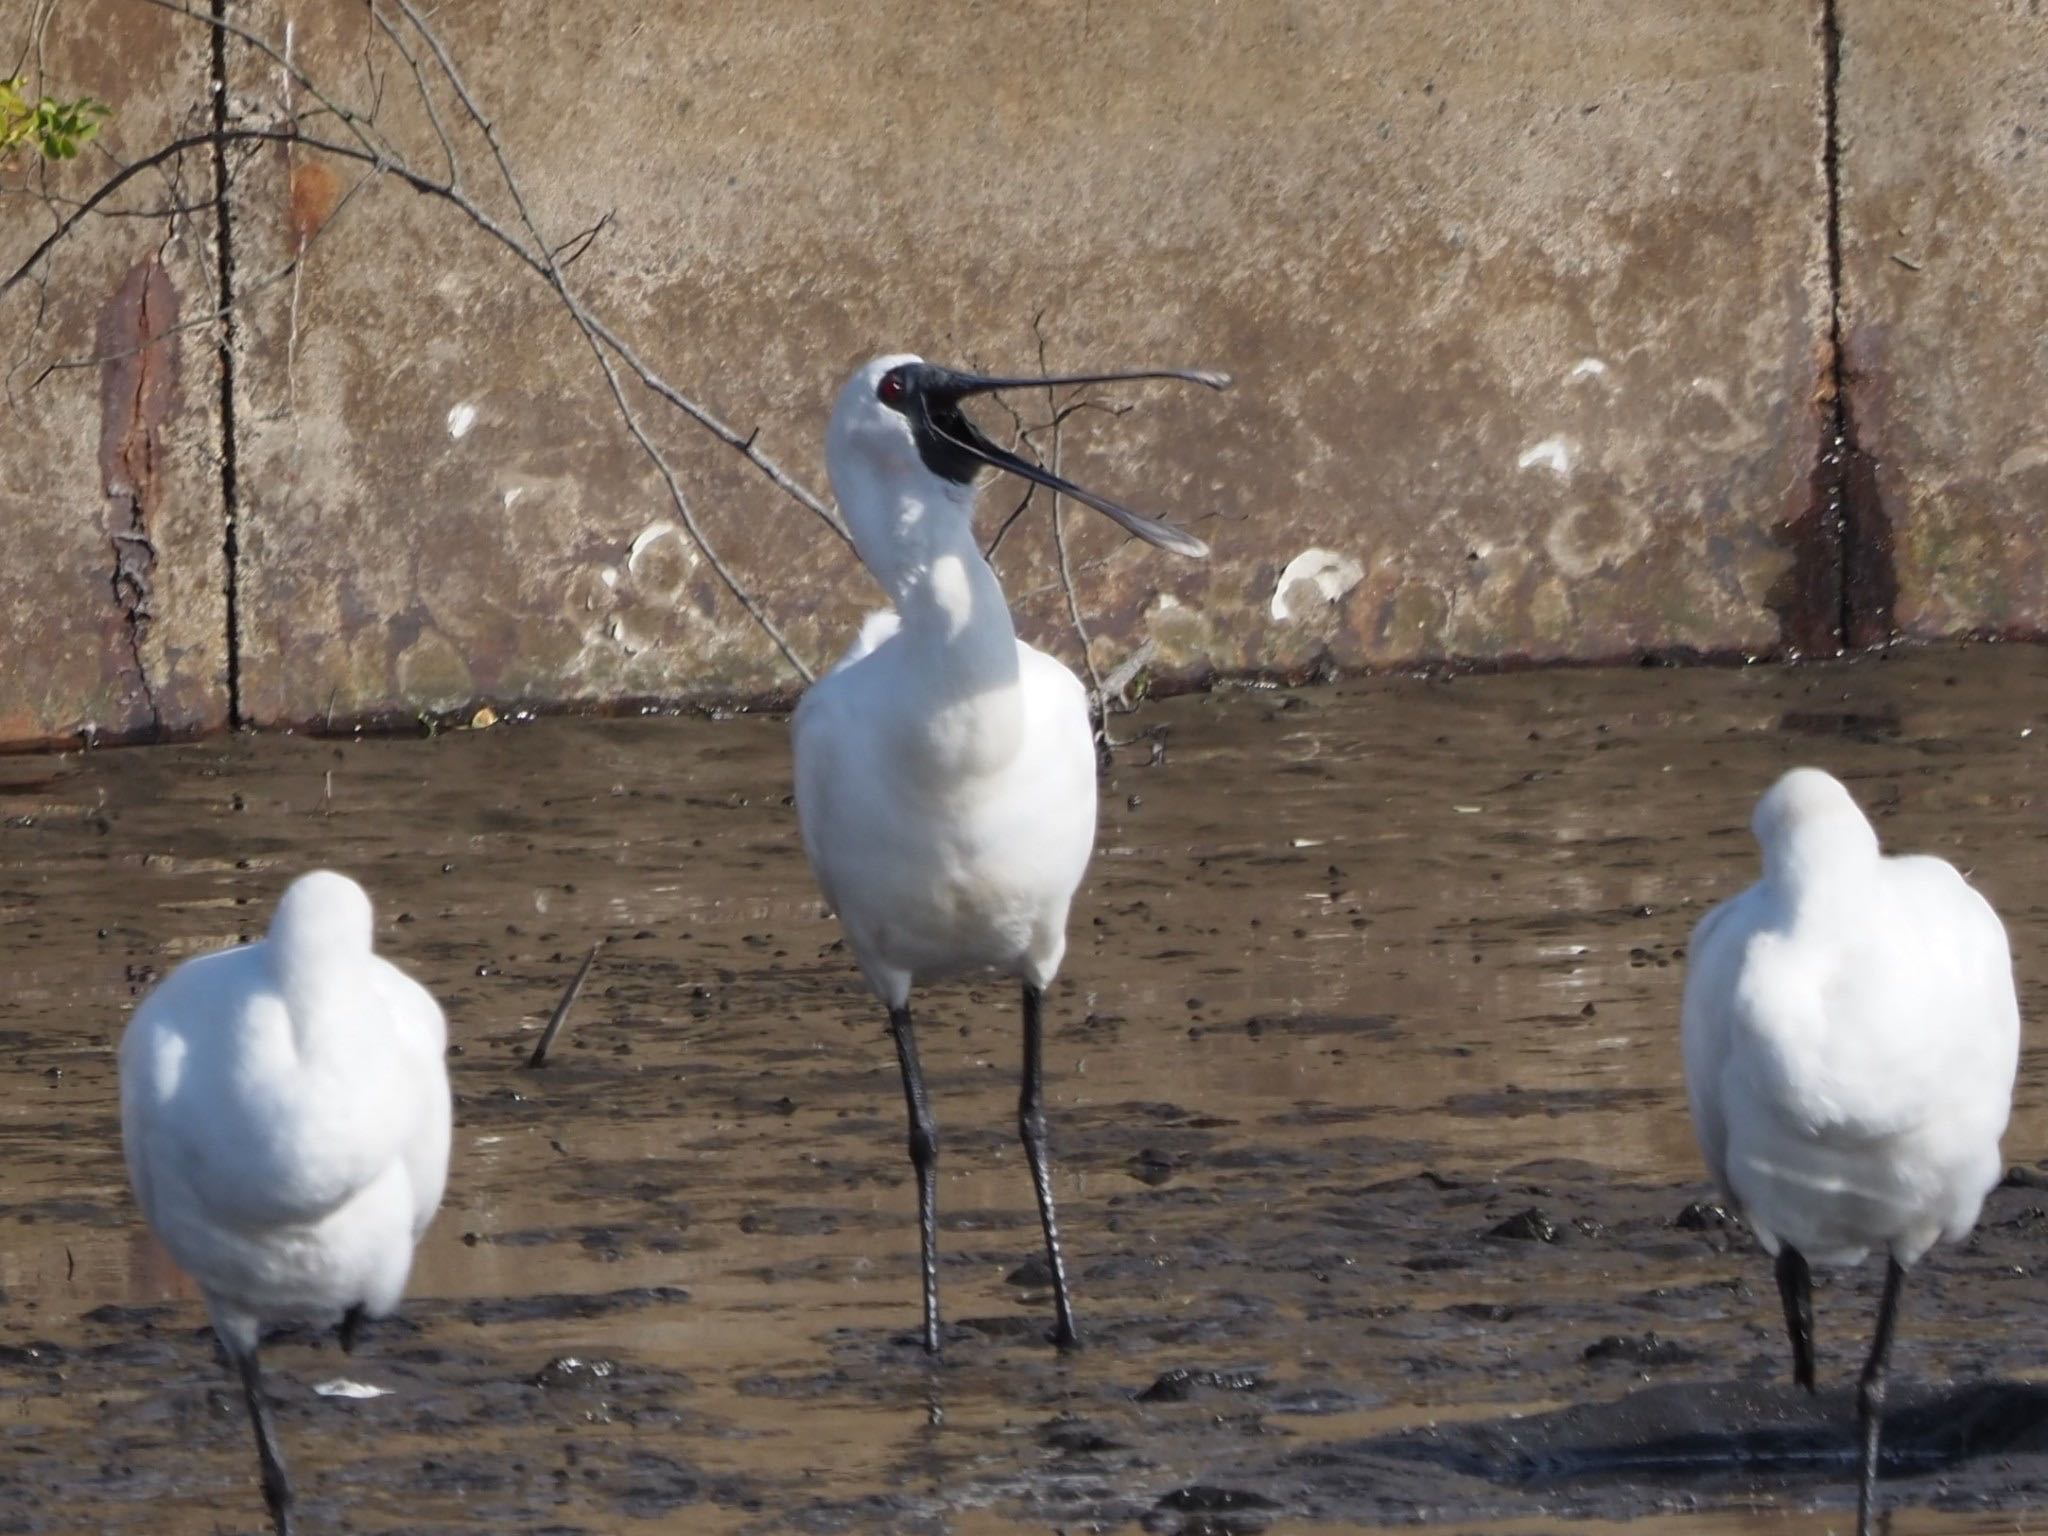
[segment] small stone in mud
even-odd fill
[[[1146,1147],[1140,1150],[1133,1159],[1131,1170],[1132,1177],[1145,1184],[1156,1187],[1169,1181],[1180,1168],[1181,1159],[1155,1148]]]
[[[1175,1367],[1163,1373],[1148,1387],[1137,1394],[1137,1400],[1143,1402],[1179,1402],[1188,1400],[1197,1390],[1205,1388],[1224,1391],[1246,1392],[1259,1390],[1264,1382],[1258,1373],[1247,1370],[1194,1369]]]
[[[1092,1454],[1125,1449],[1124,1443],[1109,1437],[1086,1419],[1070,1414],[1063,1414],[1041,1425],[1039,1436],[1041,1442],[1049,1448],[1071,1455]]]
[[[1488,1303],[1456,1303],[1444,1308],[1445,1312],[1451,1315],[1472,1320],[1497,1323],[1509,1321],[1523,1310],[1503,1303],[1492,1302]]]
[[[24,1346],[0,1346],[0,1364],[17,1368],[35,1367],[50,1368],[61,1367],[65,1362],[65,1353],[61,1346],[47,1341],[37,1341]]]
[[[1673,1224],[1681,1230],[1696,1231],[1726,1229],[1735,1219],[1720,1201],[1693,1201],[1677,1214]]]
[[[1009,1284],[1026,1288],[1043,1288],[1051,1285],[1052,1277],[1049,1265],[1042,1256],[1033,1256],[1008,1274],[1005,1279]]]
[[[604,1358],[588,1359],[575,1356],[562,1356],[548,1362],[533,1378],[533,1385],[547,1389],[592,1385],[613,1378],[617,1373],[616,1363]]]
[[[1661,1338],[1653,1331],[1639,1336],[1615,1335],[1605,1336],[1586,1347],[1584,1357],[1589,1363],[1619,1361],[1642,1366],[1660,1366],[1684,1363],[1698,1358],[1697,1352],[1680,1344]]]
[[[1549,1243],[1557,1243],[1562,1235],[1555,1223],[1540,1209],[1532,1207],[1499,1223],[1485,1235],[1490,1238]]]

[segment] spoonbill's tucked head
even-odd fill
[[[369,896],[354,880],[338,873],[323,870],[310,872],[297,878],[280,898],[268,931],[268,939],[284,954],[315,963],[323,959],[358,959],[372,950],[373,916]]]
[[[1823,770],[1803,767],[1788,771],[1758,802],[1752,820],[1752,832],[1763,851],[1767,868],[1793,874],[1850,859],[1875,857],[1878,851],[1877,834],[1844,785]]]
[[[270,932],[264,936],[264,952],[270,956],[270,969],[298,1007],[316,1011],[344,1006],[356,996],[364,966],[371,965],[371,898],[345,875],[321,868],[290,883],[270,917]]]
[[[905,497],[970,505],[974,482],[984,467],[994,467],[1033,481],[1106,514],[1137,537],[1195,559],[1208,555],[1207,545],[1187,533],[1090,492],[991,441],[960,408],[969,396],[1004,389],[1054,387],[1151,379],[1175,379],[1221,389],[1228,387],[1228,375],[1188,370],[1150,370],[1043,377],[994,377],[969,374],[926,362],[908,353],[875,357],[856,372],[840,392],[827,435],[827,462],[836,492],[859,540],[866,520],[886,518]]]

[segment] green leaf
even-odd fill
[[[68,101],[42,94],[32,102],[26,95],[26,77],[14,76],[0,79],[0,163],[7,161],[16,149],[29,145],[49,161],[71,159],[98,133],[101,123],[113,115],[111,106],[85,95]]]

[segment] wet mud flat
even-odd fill
[[[307,1532],[1230,1532],[1433,1527],[1842,1528],[1850,1510],[1853,1395],[1880,1274],[1817,1275],[1822,1396],[1792,1391],[1768,1263],[1707,1199],[1687,1124],[1676,1037],[1683,948],[1702,908],[1752,878],[1748,806],[1783,767],[1812,761],[1845,777],[1893,845],[1957,857],[2009,921],[2030,1025],[2007,1160],[2022,1167],[1967,1245],[1935,1251],[1905,1292],[1887,1489],[1903,1531],[2009,1530],[2048,1488],[2048,1114],[2037,1031],[2048,975],[2048,650],[1990,647],[1786,669],[1581,671],[1220,693],[1151,705],[1105,789],[1101,841],[1047,1019],[1057,1184],[1086,1348],[1055,1355],[1032,1194],[1014,1128],[1019,1025],[1010,984],[972,981],[922,993],[922,1044],[940,1123],[945,1363],[917,1350],[914,1202],[888,1035],[810,884],[793,831],[784,720],[551,721],[417,740],[266,739],[0,762],[0,1532],[262,1530],[248,1430],[190,1289],[145,1238],[120,1169],[113,1048],[135,996],[177,959],[254,932],[289,875],[325,863],[362,878],[379,904],[379,944],[441,996],[451,1016],[458,1129],[447,1204],[420,1257],[409,1308],[344,1357],[331,1341],[282,1340],[265,1355]],[[521,1066],[568,975],[596,938],[607,943],[551,1065]]]

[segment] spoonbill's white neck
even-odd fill
[[[888,594],[898,614],[903,635],[921,651],[946,654],[946,671],[980,673],[987,682],[1016,676],[1015,630],[1001,586],[976,542],[973,523],[975,487],[913,472],[891,487],[865,475],[847,475],[848,485],[835,485],[862,560]]]
[[[265,939],[264,956],[290,1011],[300,1050],[319,1044],[329,1018],[350,1013],[372,952],[372,910],[367,897],[352,880],[319,870],[295,881],[282,898]]]
[[[1855,888],[1870,879],[1881,854],[1878,839],[1867,823],[1859,819],[1806,823],[1788,828],[1764,850],[1765,877],[1795,905],[1815,896]]]

